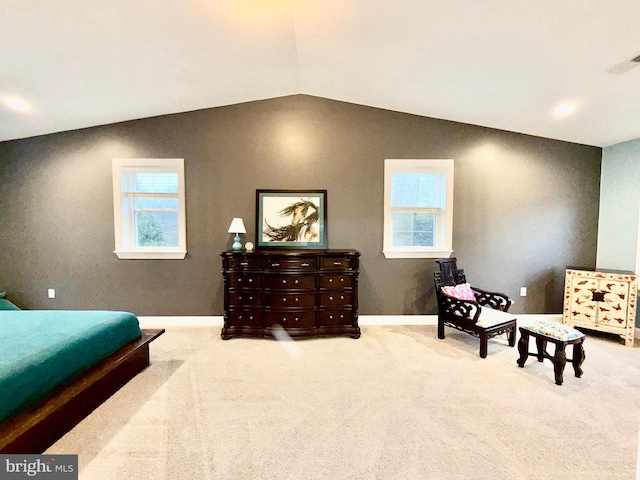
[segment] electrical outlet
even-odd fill
[[[527,288],[525,287],[521,287],[520,290],[520,296],[525,297],[527,296]]]
[[[56,294],[55,289],[51,288],[49,288],[48,291],[48,298],[52,299],[55,298]]]

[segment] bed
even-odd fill
[[[149,364],[149,343],[162,334],[165,330],[141,330],[136,316],[129,312],[99,311],[0,310],[0,453],[41,453]]]

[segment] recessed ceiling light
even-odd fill
[[[575,111],[575,106],[573,105],[567,104],[563,104],[555,108],[554,113],[556,116],[561,117],[567,116],[573,114]]]
[[[32,107],[31,107],[30,103],[25,100],[18,97],[7,97],[3,99],[3,104],[8,108],[15,111],[24,112],[30,111]]]

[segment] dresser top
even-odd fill
[[[274,248],[270,249],[260,248],[252,252],[227,250],[220,253],[221,256],[238,255],[244,255],[248,256],[253,255],[259,256],[264,255],[275,255],[298,256],[337,255],[360,255],[360,252],[354,249],[280,249]]]
[[[584,267],[574,266],[567,266],[566,269],[569,270],[586,271],[602,273],[620,274],[625,275],[635,275],[634,271],[622,270],[611,269],[595,268]]]

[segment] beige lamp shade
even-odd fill
[[[228,233],[236,233],[234,234],[242,233],[246,233],[246,229],[243,221],[242,218],[233,218],[233,219],[230,226],[228,230]]]

